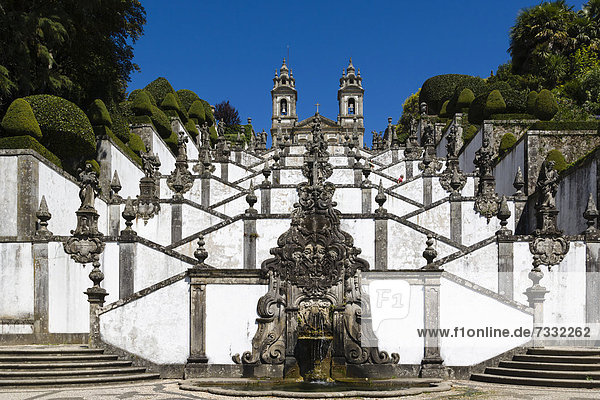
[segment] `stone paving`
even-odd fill
[[[161,400],[166,399],[173,400],[202,399],[219,400],[232,398],[179,390],[177,380],[161,380],[152,382],[129,384],[67,388],[4,389],[0,389],[0,400],[97,400],[130,399],[134,400],[153,399]],[[406,397],[412,400],[434,399],[439,400],[459,400],[463,399],[484,400],[506,400],[510,399],[525,400],[569,400],[600,399],[600,390],[546,388],[488,384],[469,381],[455,381],[453,391],[441,393]]]

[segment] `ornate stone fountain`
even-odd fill
[[[347,365],[398,364],[399,354],[389,354],[378,349],[376,337],[373,332],[367,298],[361,291],[360,273],[369,269],[368,262],[358,257],[361,250],[353,246],[353,237],[340,229],[339,211],[335,209],[336,204],[332,199],[335,189],[334,184],[325,181],[333,172],[318,116],[314,120],[312,141],[308,143],[302,171],[307,180],[297,187],[299,202],[293,206],[291,228],[278,238],[277,247],[271,250],[272,258],[264,261],[261,268],[269,283],[267,292],[258,302],[258,329],[253,339],[251,351],[232,357],[235,363],[250,365],[283,365],[284,378],[309,381],[330,381],[339,377],[347,377]]]

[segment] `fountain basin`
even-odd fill
[[[236,378],[224,378],[222,379],[200,379],[180,382],[180,389],[184,390],[197,391],[219,395],[255,397],[269,396],[285,398],[337,398],[360,397],[372,398],[409,396],[423,393],[440,392],[450,390],[452,385],[439,379],[407,378],[379,379],[349,378],[340,379],[333,382],[298,382],[280,379],[271,379],[267,380]]]

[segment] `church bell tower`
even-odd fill
[[[338,122],[343,130],[348,129],[351,133],[355,128],[360,136],[359,143],[363,143],[364,129],[363,104],[364,92],[362,85],[362,78],[360,74],[360,69],[356,70],[350,58],[348,67],[344,70],[340,79],[340,87],[338,91],[338,101],[339,105]]]
[[[274,144],[281,138],[276,138],[279,131],[283,134],[290,132],[298,120],[296,111],[297,93],[295,86],[295,80],[293,77],[292,71],[287,68],[285,57],[278,74],[277,69],[273,80],[274,86],[271,91],[272,97],[272,120],[271,133]]]

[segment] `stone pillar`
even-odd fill
[[[273,186],[275,186],[280,184],[280,168],[277,166],[272,166],[272,182]]]
[[[208,359],[206,355],[206,334],[205,330],[206,318],[206,286],[205,282],[198,274],[200,270],[194,268],[188,270],[188,275],[190,279],[190,355],[187,361],[188,364],[201,363],[207,363]]]
[[[270,214],[271,212],[271,190],[270,185],[266,185],[264,182],[261,187],[261,214]]]
[[[411,160],[407,160],[405,163],[405,164],[406,173],[405,171],[406,179],[409,179],[413,177],[413,161]]]
[[[397,162],[398,162],[399,157],[398,156],[399,150],[395,149],[391,149],[391,153],[392,163],[393,164]]]
[[[234,158],[237,163],[241,164],[242,162],[242,150],[236,150],[234,154]]]
[[[527,288],[524,294],[528,297],[529,306],[534,309],[533,322],[534,327],[543,327],[543,304],[547,291],[545,287],[541,286],[539,282],[543,277],[544,275],[539,267],[534,267],[527,277],[534,283],[531,287]],[[532,336],[532,347],[543,347],[543,340],[535,335]]]
[[[440,328],[440,280],[442,271],[427,272],[424,276],[424,329],[429,330],[436,330]],[[440,353],[439,337],[434,335],[427,335],[424,339],[424,357],[421,362],[419,377],[428,378],[449,378],[450,371],[445,365]]]
[[[423,179],[423,202],[424,206],[427,206],[432,203],[432,177],[430,176],[424,176]]]
[[[36,230],[36,225],[37,219],[36,212],[38,207],[39,197],[38,189],[39,187],[39,161],[31,155],[18,155],[17,182],[17,213],[16,217],[17,223],[17,236],[21,238],[34,236]]]
[[[388,235],[387,228],[388,222],[387,217],[379,214],[375,216],[374,224],[375,222],[375,255],[374,270],[387,270],[388,258],[387,252],[388,246]]]
[[[108,232],[108,236],[118,236],[120,231],[120,215],[121,211],[120,208],[120,204],[116,202],[112,202],[108,205],[109,221]]]
[[[93,264],[93,268],[89,276],[94,283],[93,287],[88,288],[86,292],[83,292],[88,296],[89,308],[89,348],[101,348],[102,343],[100,330],[99,317],[99,311],[104,304],[104,299],[108,294],[105,289],[104,289],[99,286],[100,282],[104,279],[104,275],[101,271],[99,262],[96,260]]]
[[[134,294],[134,280],[136,256],[136,243],[132,240],[128,240],[123,237],[121,237],[119,244],[119,298],[122,299]]]
[[[244,234],[243,255],[244,269],[256,269],[256,240],[257,236],[256,227],[256,218],[252,215],[246,215],[244,221]]]
[[[100,168],[99,184],[103,193],[110,193],[109,189],[113,171],[112,164],[112,158],[111,143],[107,136],[103,135],[102,139],[97,141],[97,161],[99,162]],[[117,233],[118,236],[118,230]]]
[[[372,190],[371,188],[367,186],[363,186],[361,189],[362,197],[362,213],[365,214],[370,214],[372,211]]]
[[[450,197],[450,239],[457,243],[462,244],[462,203],[460,195],[454,196],[453,193]]]
[[[586,237],[586,323],[600,323],[600,241],[600,237],[596,236],[594,238]]]
[[[228,162],[221,162],[221,179],[227,182],[229,181],[228,178]]]
[[[210,177],[205,177],[204,175],[201,179],[201,205],[205,207],[209,207],[210,205]]]
[[[182,238],[182,204],[179,202],[172,202],[171,205],[171,243],[179,242]]]
[[[514,254],[513,256],[514,242],[514,236],[509,236],[497,235],[498,249],[498,293],[510,300],[514,300]]]
[[[362,183],[363,177],[362,169],[359,164],[358,167],[353,169],[354,173],[354,185],[358,187],[360,187]]]
[[[34,285],[34,323],[33,327],[34,333],[48,333],[49,306],[48,267],[48,240],[38,239],[33,244],[33,257],[34,263],[33,267]]]

